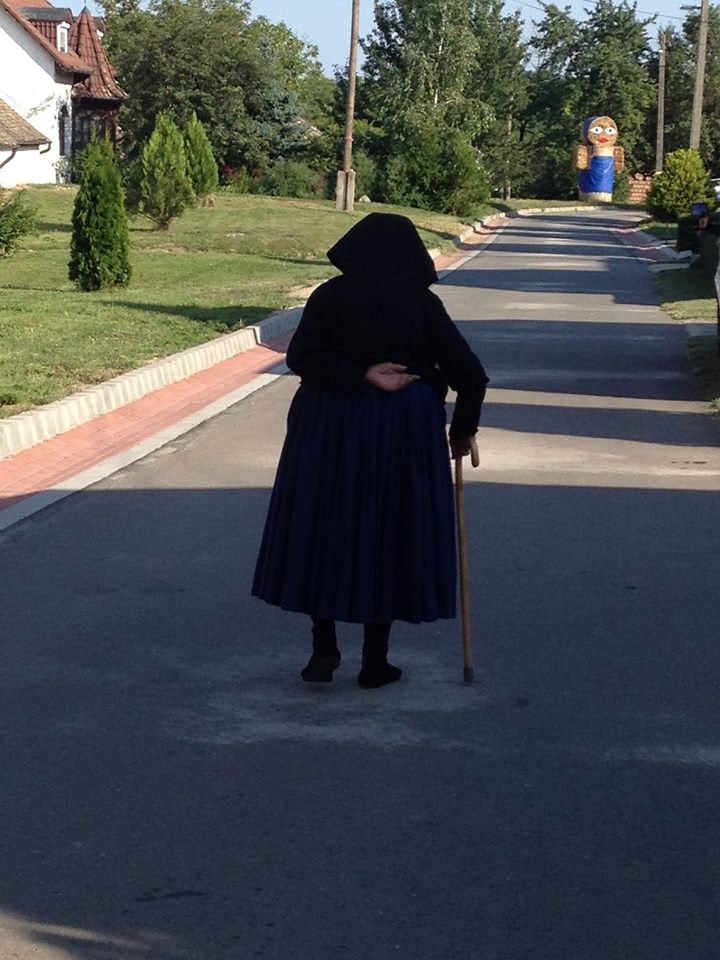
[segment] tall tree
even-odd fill
[[[575,179],[570,163],[572,144],[576,141],[582,116],[581,93],[576,77],[575,61],[580,47],[580,25],[571,17],[569,6],[562,10],[554,4],[544,4],[545,16],[535,25],[536,31],[530,41],[535,60],[527,106],[521,119],[526,157],[532,157],[532,167],[527,172],[525,195],[544,197],[569,197],[575,194]]]
[[[645,118],[656,102],[655,92],[648,80],[648,65],[651,58],[648,28],[653,18],[637,19],[637,5],[623,0],[616,4],[611,0],[596,0],[596,4],[580,27],[580,46],[575,64],[577,80],[582,92],[581,104],[585,115],[604,114],[615,118],[620,130],[627,163],[630,169],[641,168],[651,161],[654,155],[654,141],[651,146],[643,139],[642,132]]]
[[[488,182],[477,148],[481,137],[495,121],[492,105],[485,100],[478,84],[481,22],[492,3],[475,0],[377,0],[375,8],[376,30],[362,43],[366,56],[361,102],[366,118],[385,135],[374,143],[379,146],[380,180],[387,198],[447,209],[460,213],[487,196]]]
[[[203,126],[194,112],[186,128],[184,138],[188,174],[194,193],[198,200],[202,201],[216,190],[219,184],[217,164],[213,155],[211,146]]]
[[[247,0],[151,0],[146,9],[134,0],[106,0],[107,44],[120,80],[130,96],[121,116],[125,150],[133,160],[139,156],[152,131],[155,116],[164,112],[183,128],[194,112],[206,131],[219,166],[261,168],[271,160],[307,146],[303,99],[310,101],[321,71],[315,48],[301,42],[284,24],[273,24],[263,18],[251,20]]]
[[[94,141],[88,146],[83,174],[73,209],[69,277],[83,291],[97,290],[108,287],[128,285],[131,273],[129,254],[129,234],[120,175],[113,147],[108,140]]]
[[[523,26],[520,14],[504,15],[502,0],[476,0],[471,6],[471,23],[475,41],[475,59],[470,81],[476,97],[486,106],[487,120],[484,131],[476,138],[483,162],[491,178],[494,189],[508,197],[512,192],[514,184],[519,187],[525,180],[529,161],[522,139],[521,119],[527,106],[529,93],[529,79],[525,67],[527,56],[527,46],[522,37]]]
[[[629,169],[642,169],[651,164],[654,157],[654,135],[651,142],[647,136],[647,118],[655,103],[655,92],[648,70],[652,58],[648,33],[649,19],[638,19],[636,5],[625,0],[597,0],[583,22],[572,19],[569,6],[562,10],[553,4],[543,4],[544,16],[537,24],[531,44],[536,57],[532,89],[524,122],[528,144],[537,159],[536,193],[541,196],[573,196],[575,191],[575,179],[569,164],[573,144],[577,141],[581,125],[589,116],[603,114],[612,116],[618,124]]]
[[[142,163],[141,204],[143,212],[154,222],[158,229],[167,230],[171,221],[182,213],[194,200],[192,184],[188,175],[187,162],[182,133],[169,117],[161,113],[158,117],[152,134],[142,152]]]

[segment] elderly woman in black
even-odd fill
[[[400,679],[401,670],[387,661],[389,634],[394,619],[418,624],[456,616],[456,569],[453,492],[443,407],[448,386],[458,392],[449,433],[451,457],[466,456],[477,428],[487,381],[484,369],[429,286],[438,280],[434,265],[410,219],[396,215],[372,213],[356,224],[327,254],[342,274],[322,284],[309,299],[287,352],[287,364],[302,380],[288,413],[287,431],[271,499],[252,589],[253,595],[287,610],[311,616],[313,653],[301,675],[305,681],[329,682],[341,661],[335,621],[363,624],[362,668],[357,679],[361,687],[376,688]]]

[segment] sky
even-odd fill
[[[351,26],[352,0],[250,0],[253,17],[264,16],[274,22],[283,21],[300,39],[318,46],[320,60],[327,75],[332,77],[334,65],[342,66],[348,61]],[[679,9],[680,4],[673,0],[637,0],[638,15],[649,16],[658,13],[658,26],[680,25],[686,14]],[[533,19],[542,19],[541,4],[516,0],[506,0],[505,9],[508,14],[520,9],[529,31]],[[373,28],[373,0],[360,0],[360,36],[367,35]],[[570,0],[569,4],[573,16],[577,19],[582,18],[584,9],[590,4],[581,0]],[[560,8],[565,6],[564,0],[554,0]]]

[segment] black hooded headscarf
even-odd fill
[[[434,264],[413,223],[406,217],[394,214],[371,213],[353,226],[328,252],[328,258],[349,280],[370,290],[382,301],[398,300],[426,289],[438,280]]]

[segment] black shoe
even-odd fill
[[[332,682],[334,671],[339,667],[341,660],[341,656],[339,652],[322,655],[313,653],[305,668],[301,672],[302,679],[307,682]]]
[[[401,669],[389,663],[385,662],[380,664],[370,665],[364,665],[358,677],[358,684],[362,687],[368,689],[381,687],[399,680],[402,675]]]

